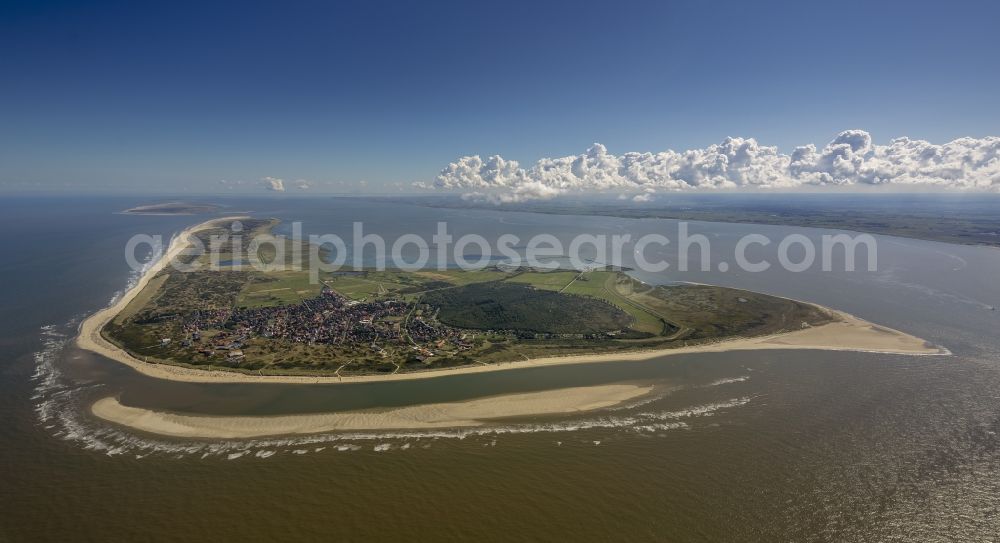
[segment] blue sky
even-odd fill
[[[963,136],[982,137],[1000,134],[1000,64],[995,37],[1000,8],[997,2],[569,2],[231,3],[3,2],[0,15],[0,191],[65,187],[89,190],[217,191],[219,179],[253,182],[267,176],[351,185],[366,179],[371,190],[429,180],[460,156],[500,154],[529,164],[542,157],[578,154],[597,141],[613,152],[700,148],[732,136],[751,137],[787,152],[806,142],[822,146],[844,129],[866,129],[879,144],[901,135],[942,143]]]

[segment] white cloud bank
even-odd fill
[[[261,179],[266,189],[273,191],[280,192],[285,192],[284,179],[267,176]]]
[[[728,138],[720,144],[681,152],[670,150],[654,153],[631,152],[618,156],[609,153],[603,145],[595,143],[584,154],[559,158],[543,158],[529,168],[523,168],[515,161],[496,156],[484,160],[478,156],[461,157],[441,171],[435,182],[435,188],[469,191],[462,196],[468,199],[487,199],[499,203],[551,198],[571,191],[640,191],[639,201],[649,201],[652,190],[730,189],[753,188],[790,189],[808,186],[840,186],[883,185],[1000,191],[1000,137],[962,138],[940,145],[904,137],[891,140],[887,145],[875,145],[867,131],[849,130],[841,133],[821,150],[812,144],[795,148],[790,155],[779,153],[776,147],[762,146],[754,139]]]

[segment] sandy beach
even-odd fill
[[[335,431],[400,429],[423,429],[478,426],[495,419],[532,415],[547,415],[589,411],[617,405],[648,394],[654,387],[622,384],[567,388],[547,391],[486,397],[463,402],[427,404],[391,409],[264,417],[224,417],[181,415],[125,406],[113,397],[102,398],[92,406],[92,413],[102,419],[143,431],[174,437],[203,438],[248,438],[265,436],[316,433]]]
[[[218,222],[246,219],[248,216],[233,216],[212,219],[185,229],[175,236],[160,259],[149,267],[131,288],[120,296],[114,303],[90,316],[81,323],[76,344],[81,348],[134,367],[151,366],[136,359],[101,336],[101,330],[110,322],[142,291],[153,277],[162,270],[188,246],[188,238],[197,232],[211,227]]]
[[[358,376],[256,375],[217,370],[206,370],[143,362],[105,339],[99,332],[142,291],[149,281],[186,247],[189,236],[218,222],[247,217],[225,217],[211,220],[188,228],[175,237],[161,259],[149,268],[137,282],[112,305],[95,313],[82,322],[77,342],[79,347],[127,365],[150,377],[179,381],[213,383],[342,383],[423,379],[466,373],[479,373],[558,365],[645,360],[680,354],[749,350],[769,350],[810,349],[885,353],[909,355],[949,355],[948,350],[906,333],[874,324],[854,316],[827,308],[823,309],[837,316],[838,322],[775,335],[733,339],[688,347],[589,355],[576,355],[533,359],[504,363],[383,375]]]

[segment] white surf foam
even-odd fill
[[[710,383],[704,386],[709,387],[720,386],[722,385],[743,382],[749,380],[750,376],[748,375],[743,376],[719,379]]]

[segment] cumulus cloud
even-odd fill
[[[632,197],[632,201],[638,203],[645,203],[650,202],[654,200],[655,189],[650,187],[646,187],[643,192]]]
[[[558,158],[544,158],[525,169],[516,161],[493,155],[485,160],[477,156],[461,157],[442,170],[435,182],[435,188],[465,190],[465,198],[500,203],[549,198],[572,191],[642,192],[632,199],[639,202],[652,200],[651,190],[744,189],[791,189],[806,186],[841,186],[888,185],[1000,191],[1000,137],[962,138],[943,144],[905,138],[892,139],[887,145],[875,145],[869,133],[861,130],[846,130],[821,149],[812,144],[796,147],[791,154],[780,153],[776,147],[760,145],[755,139],[731,137],[702,149],[648,153],[631,152],[613,156],[603,145],[595,143],[582,154]]]
[[[310,188],[312,184],[308,181],[304,179],[299,179],[294,182],[294,183],[296,187],[300,190],[306,190]]]
[[[558,189],[536,181],[531,181],[516,186],[507,191],[475,192],[467,193],[462,195],[463,199],[471,201],[486,201],[498,204],[503,203],[513,203],[531,200],[540,200],[549,199],[559,195],[562,191]]]
[[[499,156],[493,156],[484,161],[478,156],[467,156],[459,159],[455,162],[448,165],[438,176],[436,182],[437,186],[447,188],[491,188],[514,187],[522,184],[528,181],[524,172],[516,161],[508,161]]]
[[[281,192],[285,191],[284,183],[284,179],[267,176],[261,179],[267,189],[272,191]]]

